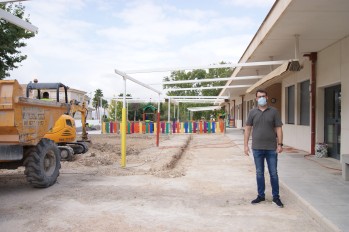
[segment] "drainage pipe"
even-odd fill
[[[311,62],[311,76],[310,89],[311,107],[311,154],[315,156],[315,146],[316,126],[316,69],[317,57],[317,53],[315,52],[311,52],[313,53],[305,54],[304,57],[308,57]]]

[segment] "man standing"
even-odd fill
[[[252,148],[256,170],[256,175],[258,195],[259,196],[250,203],[255,204],[265,201],[264,159],[267,162],[272,190],[273,201],[278,207],[282,208],[283,204],[280,199],[279,192],[279,184],[277,168],[278,153],[282,152],[283,140],[282,123],[278,111],[273,107],[267,105],[267,98],[268,100],[267,92],[263,90],[257,90],[256,95],[256,101],[258,102],[258,106],[250,111],[246,123],[244,137],[244,151],[246,155],[249,155],[249,146],[248,144],[251,131],[252,129]]]

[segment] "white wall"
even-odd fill
[[[284,123],[283,129],[284,135],[284,139],[283,143],[288,146],[290,146],[310,153],[311,149],[311,130],[310,125],[308,126],[303,125],[299,125],[299,108],[300,104],[298,96],[299,94],[299,83],[310,79],[311,75],[311,64],[307,59],[302,60],[303,67],[301,71],[293,73],[283,80],[282,85],[282,112],[281,114],[283,123]],[[295,94],[296,98],[295,103],[296,107],[295,112],[295,124],[286,124],[286,96],[285,92],[287,87],[291,86],[295,84]]]
[[[348,37],[342,41],[341,46],[341,67],[340,71],[341,75],[341,85],[342,101],[341,124],[341,154],[349,154],[349,119],[348,121],[349,115],[349,37]]]
[[[342,95],[341,104],[341,154],[349,154],[349,143],[345,142],[349,140],[349,123],[347,119],[349,118],[349,45],[349,36],[318,53],[317,82],[317,108],[316,119],[317,121],[316,126],[317,134],[316,139],[319,141],[323,141],[324,137],[324,89],[334,85],[341,84],[341,91]]]

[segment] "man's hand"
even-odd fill
[[[247,145],[244,146],[244,151],[245,155],[249,156],[249,146]]]
[[[280,145],[278,145],[277,148],[277,153],[281,153],[283,151],[283,147]]]
[[[244,151],[245,155],[249,156],[249,150],[250,152],[249,148],[248,143],[249,145],[249,139],[251,131],[251,128],[253,127],[249,126],[245,126],[244,131]]]

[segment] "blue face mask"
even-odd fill
[[[260,97],[258,100],[258,105],[261,106],[265,106],[267,103],[267,99],[264,97]]]

